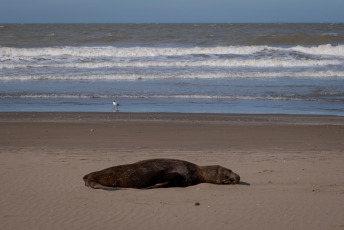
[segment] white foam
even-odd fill
[[[124,80],[178,78],[202,78],[206,79],[219,78],[278,78],[282,77],[301,78],[343,78],[344,54],[344,45],[333,46],[328,44],[314,47],[297,46],[288,48],[263,46],[239,46],[217,47],[171,48],[136,47],[132,48],[102,47],[77,47],[21,48],[0,47],[0,70],[7,70],[0,74],[0,80],[4,81],[19,80]],[[111,69],[122,68],[120,73]],[[216,56],[221,54],[227,54],[230,56]],[[124,72],[134,73],[136,74],[120,74]],[[304,56],[294,52],[308,54]],[[108,74],[111,70],[115,74]],[[82,75],[78,73],[88,73]]]
[[[175,56],[195,54],[252,54],[267,48],[266,46],[230,46],[228,47],[213,47],[205,48],[201,47],[187,48],[159,48],[141,47],[127,48],[105,47],[67,47],[45,48],[18,48],[4,47],[0,48],[1,53],[5,56],[17,56],[21,57],[26,56],[67,56],[90,57],[101,57],[105,56],[114,57],[142,57],[165,56]]]
[[[306,98],[296,97],[293,95],[269,96],[251,96],[229,95],[204,95],[194,94],[188,95],[180,94],[172,95],[163,95],[159,94],[151,95],[94,95],[85,95],[63,94],[14,94],[12,95],[0,95],[0,98],[7,98],[30,99],[88,99],[92,98],[111,99],[115,96],[116,98],[121,99],[182,99],[196,99],[211,100],[215,99],[222,100],[273,100],[296,101],[316,101],[339,102],[343,102],[343,100],[341,99],[321,98],[317,99],[313,98]]]
[[[246,55],[254,54],[266,50],[280,50],[285,51],[292,50],[308,54],[339,56],[344,56],[344,45],[333,46],[331,45],[321,45],[319,46],[309,47],[299,46],[288,48],[261,46],[237,46],[215,47],[204,47],[182,48],[163,48],[141,47],[126,48],[108,47],[77,47],[33,48],[23,48],[1,47],[0,48],[1,57],[31,57],[48,56],[53,57],[57,56],[72,57],[144,57],[167,56],[181,56],[197,54],[202,55],[219,55],[223,54]]]
[[[228,68],[245,67],[261,68],[279,67],[283,68],[288,67],[342,66],[344,66],[344,45],[335,46],[329,45],[323,45],[316,47],[305,47],[299,46],[288,48],[261,46],[239,46],[217,47],[171,48],[151,48],[143,47],[127,48],[105,47],[71,47],[49,48],[18,48],[0,47],[0,69],[31,68],[77,68],[81,69],[112,68],[140,68],[163,67],[173,68],[196,67],[230,67]],[[317,56],[313,58],[298,58],[292,55],[293,52],[315,55]],[[215,56],[220,54],[237,55],[241,56],[220,57]],[[210,55],[202,58],[198,55]]]
[[[344,55],[344,45],[333,46],[329,44],[325,45],[321,45],[316,47],[309,47],[297,46],[289,49],[300,52],[307,54],[318,55],[325,56],[323,55],[332,56],[339,56],[343,57]]]
[[[20,81],[43,80],[106,80],[144,80],[167,79],[234,79],[246,78],[255,79],[262,79],[285,78],[293,78],[312,79],[316,78],[323,79],[344,79],[344,71],[322,71],[314,72],[308,71],[290,72],[286,71],[272,72],[256,72],[237,72],[215,73],[206,73],[170,74],[124,74],[106,74],[74,75],[22,75],[4,76],[0,76],[0,81]]]
[[[38,64],[33,63],[27,64],[5,64],[7,63],[0,64],[0,69],[28,68],[80,68],[87,69],[110,68],[140,68],[163,67],[232,67],[230,68],[239,67],[310,67],[319,66],[340,65],[344,65],[344,60],[292,60],[284,59],[273,58],[269,59],[254,59],[242,60],[238,59],[222,60],[194,61],[141,61],[119,62],[106,62],[94,63],[90,62],[82,63],[66,63],[56,64],[52,63]]]

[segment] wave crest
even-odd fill
[[[271,50],[294,51],[306,53],[308,54],[319,55],[344,56],[344,45],[339,45],[335,46],[328,44],[326,45],[314,46],[312,47],[298,46],[287,48],[267,46],[234,46],[204,47],[182,48],[164,48],[142,47],[125,48],[109,47],[74,47],[70,46],[66,47],[44,48],[22,48],[0,47],[1,58],[8,57],[27,57],[48,56],[55,57],[53,56],[88,57],[143,57],[166,56],[181,56],[197,54],[210,55],[232,54],[237,55],[248,55],[257,53],[266,50]]]

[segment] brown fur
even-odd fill
[[[175,159],[154,159],[150,160],[146,160],[131,164],[115,166],[99,171],[93,172],[84,176],[85,185],[90,187],[111,190],[126,188],[148,188],[171,187],[184,187],[201,183],[226,184],[238,184],[240,181],[240,177],[229,169],[219,166],[199,166],[189,162]]]

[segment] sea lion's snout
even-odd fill
[[[85,181],[85,186],[89,187],[88,179],[88,175],[86,175],[83,177],[84,183]]]
[[[220,178],[220,182],[216,182],[219,184],[239,184],[240,182],[240,176],[232,171],[232,170],[224,168],[221,168],[221,172],[217,175],[221,175]]]
[[[240,176],[237,174],[233,172],[232,173],[230,179],[231,184],[239,184],[240,182]]]
[[[230,173],[232,174],[230,174],[228,179],[224,181],[223,180],[223,184],[239,184],[240,182],[240,176],[237,174],[233,172]]]

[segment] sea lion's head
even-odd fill
[[[232,170],[222,167],[220,167],[218,173],[218,179],[220,183],[218,184],[239,184],[240,180],[240,176],[232,171]]]
[[[89,174],[88,174],[84,176],[83,179],[85,182],[85,186],[89,187],[89,181],[88,180]]]
[[[219,184],[239,184],[240,182],[240,176],[229,169],[218,165],[215,165],[211,166],[200,166],[200,171],[202,178],[202,182],[208,183]]]

